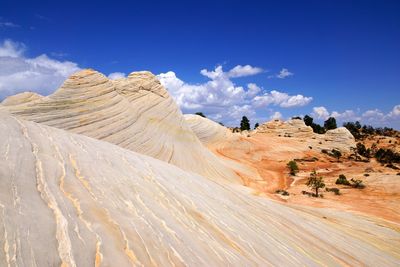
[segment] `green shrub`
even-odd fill
[[[350,185],[350,183],[347,179],[345,175],[341,174],[340,174],[338,179],[337,179],[335,183],[337,184],[346,185]]]
[[[329,192],[334,192],[336,196],[337,195],[340,195],[340,189],[336,188],[326,188],[326,191]]]
[[[291,162],[290,160],[287,164],[288,169],[289,167],[290,174],[294,176],[298,173],[299,169],[297,165],[296,161],[292,160]]]
[[[361,189],[365,188],[365,185],[364,185],[362,180],[356,180],[352,178],[351,180],[352,184],[352,187]]]
[[[280,194],[284,196],[289,196],[290,195],[289,192],[285,191],[287,190],[283,190],[279,189],[281,190],[276,190],[275,193]]]
[[[315,189],[315,196],[318,197],[319,195],[318,190],[325,187],[325,184],[323,180],[323,177],[318,177],[317,171],[313,170],[310,175],[306,184],[309,187],[313,189]],[[323,197],[322,193],[320,197]]]

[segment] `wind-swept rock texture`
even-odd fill
[[[126,79],[110,80],[99,72],[87,69],[76,73],[66,80],[60,89],[51,95],[46,97],[24,93],[4,99],[1,108],[20,118],[48,125],[109,142],[120,146],[173,164],[185,170],[195,172],[213,179],[234,181],[238,181],[237,176],[216,157],[203,146],[187,124],[180,110],[168,93],[153,74],[149,72],[133,72]]]
[[[211,144],[225,140],[228,138],[238,138],[238,134],[233,134],[230,130],[223,126],[209,119],[202,117],[198,115],[188,114],[184,115],[184,116],[187,123],[202,143],[206,145]]]
[[[382,220],[367,218],[338,211],[307,208],[292,208],[261,197],[252,196],[244,187],[221,185],[194,173],[189,173],[165,162],[139,154],[112,144],[32,122],[24,121],[0,112],[0,178],[0,234],[1,238],[0,265],[5,266],[201,266],[297,266],[301,265],[314,266],[324,265],[333,266],[345,265],[358,266],[398,266],[400,262],[400,236],[398,226]]]
[[[269,134],[275,136],[301,139],[310,144],[310,146],[317,148],[321,150],[324,149],[328,150],[335,149],[339,150],[343,152],[349,152],[351,147],[355,147],[356,143],[354,138],[350,132],[346,128],[342,127],[336,128],[338,129],[329,130],[324,134],[315,134],[310,126],[306,126],[303,120],[299,119],[292,119],[287,121],[275,120],[270,121],[263,124],[258,127],[252,134]]]
[[[314,207],[285,204],[257,195],[259,191],[267,193],[283,185],[290,187],[297,181],[282,183],[282,172],[275,176],[268,159],[275,158],[275,168],[285,168],[284,156],[296,157],[314,149],[309,149],[309,139],[320,149],[325,146],[346,149],[354,140],[342,129],[333,130],[324,135],[316,136],[301,121],[275,122],[245,136],[231,133],[228,129],[207,119],[191,115],[183,116],[176,104],[153,74],[146,72],[134,72],[124,79],[110,80],[94,70],[84,70],[73,75],[51,96],[42,96],[29,92],[10,97],[3,101],[0,107],[0,266],[304,266],[400,266],[400,225],[396,221],[332,209],[319,209]],[[290,144],[301,145],[289,149]],[[238,181],[250,187],[241,186]]]

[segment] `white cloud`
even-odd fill
[[[125,78],[126,76],[126,74],[121,72],[113,72],[115,73],[110,73],[108,76],[108,78],[113,80],[121,78]]]
[[[255,75],[260,73],[264,70],[261,68],[257,67],[253,67],[249,65],[241,66],[243,65],[237,65],[228,72],[228,76],[233,78],[237,77],[241,77]]]
[[[285,68],[284,68],[279,72],[280,73],[276,75],[276,77],[282,79],[286,78],[290,76],[291,76],[295,75],[287,69]]]
[[[24,44],[20,43],[14,42],[11,40],[8,39],[3,41],[3,44],[0,45],[0,57],[17,57],[21,56],[24,52],[26,48]]]
[[[271,115],[269,119],[272,120],[280,119],[282,118],[282,114],[279,112],[277,111],[275,112]]]
[[[302,95],[297,95],[291,96],[286,93],[279,92],[279,91],[274,90],[269,93],[267,92],[262,95],[254,97],[254,104],[258,107],[267,106],[272,104],[273,105],[277,105],[281,107],[287,108],[294,107],[299,107],[304,106],[308,104],[312,101],[312,97],[306,97]]]
[[[272,75],[269,75],[268,78],[275,78],[284,79],[286,78],[294,75],[295,74],[291,72],[286,68],[282,68],[280,72],[276,74]]]
[[[321,106],[319,107],[314,107],[313,109],[312,116],[316,117],[318,119],[322,119],[324,120],[328,118],[329,117],[329,113],[327,109],[325,107]]]
[[[6,27],[9,28],[16,28],[20,27],[20,26],[12,22],[7,21],[5,22],[0,22],[0,28],[3,28],[1,27],[6,28]]]
[[[334,111],[330,113],[325,107],[314,107],[311,115],[319,119],[325,120],[329,117],[334,117],[340,122],[355,121],[359,121],[363,124],[371,125],[376,126],[385,126],[399,128],[400,126],[400,105],[395,105],[391,111],[386,114],[378,109],[374,109],[368,110],[362,113],[351,110],[345,110],[344,112],[340,112]]]
[[[28,58],[23,55],[27,47],[23,44],[9,40],[5,40],[0,46],[0,99],[10,95],[24,91],[34,91],[40,93],[38,94],[46,95],[57,89],[68,76],[80,69],[76,63],[68,61],[60,61],[49,58],[48,56],[44,54],[33,58]]]
[[[283,108],[304,106],[309,103],[312,99],[311,97],[305,97],[301,95],[296,95],[292,96],[278,91],[267,92],[254,83],[250,83],[245,86],[238,86],[231,80],[235,77],[240,77],[249,75],[253,75],[262,71],[261,69],[252,67],[250,65],[242,66],[239,65],[224,73],[222,66],[218,66],[213,70],[202,69],[200,73],[211,80],[201,84],[193,84],[187,83],[177,77],[175,73],[171,71],[159,74],[158,77],[160,81],[169,91],[183,111],[185,113],[192,113],[197,111],[201,111],[217,121],[223,119],[225,123],[240,118],[244,115],[252,117],[257,115],[257,111],[269,105],[278,105]]]
[[[396,118],[400,118],[400,105],[395,105],[397,106],[394,106],[392,110],[388,115],[389,117]]]

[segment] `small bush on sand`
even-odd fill
[[[292,160],[293,161],[289,161],[287,164],[287,168],[288,166],[291,175],[295,176],[298,171],[299,171],[296,161]]]
[[[350,183],[347,179],[345,175],[341,174],[340,174],[338,179],[336,180],[336,184],[346,185],[350,185]]]

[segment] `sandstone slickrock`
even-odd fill
[[[209,119],[202,117],[198,115],[189,114],[185,114],[184,117],[186,121],[193,131],[197,136],[202,143],[207,145],[224,140],[228,138],[233,138],[237,137],[237,134],[233,134],[230,130],[223,126]]]
[[[0,109],[4,109],[14,115],[24,119],[41,123],[116,144],[122,147],[154,157],[173,164],[185,170],[195,172],[215,180],[227,180],[231,182],[240,181],[235,173],[226,167],[224,163],[204,147],[187,124],[180,110],[168,93],[153,74],[149,72],[133,72],[126,79],[110,80],[100,73],[93,70],[87,69],[74,74],[53,94],[46,97],[35,96],[24,93],[5,99]]]
[[[318,266],[322,265],[333,266],[400,266],[400,235],[398,225],[381,220],[338,211],[286,206],[264,198],[253,196],[243,187],[237,185],[219,184],[194,173],[186,172],[171,164],[125,149],[113,144],[40,124],[19,119],[0,112],[0,218],[0,266],[7,266],[228,266]]]
[[[324,149],[330,150],[335,149],[339,150],[343,152],[350,152],[351,147],[355,147],[355,140],[351,133],[344,127],[340,127],[336,129],[329,130],[324,134],[315,134],[310,126],[306,126],[303,120],[299,119],[292,119],[285,122],[280,120],[273,120],[265,123],[259,126],[252,134],[271,134],[275,136],[288,137],[303,139],[305,142],[309,142],[310,146],[312,146],[321,150]]]

